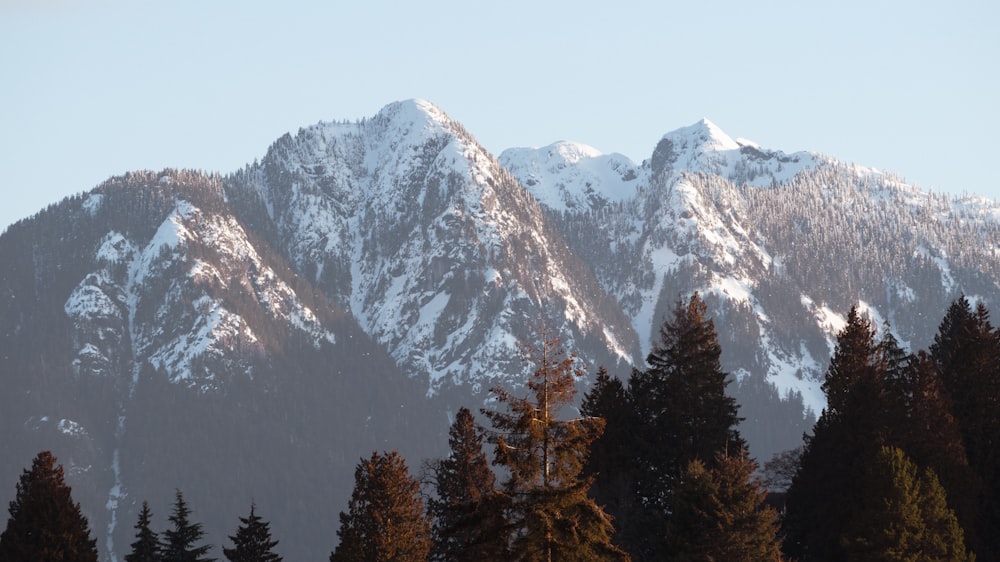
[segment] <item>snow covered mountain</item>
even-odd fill
[[[0,449],[0,503],[13,494],[13,482],[38,449],[49,448],[61,459],[107,558],[125,552],[141,500],[149,500],[162,527],[175,488],[182,489],[215,544],[224,543],[253,498],[291,559],[324,559],[333,546],[338,511],[346,506],[356,461],[376,449],[399,449],[416,471],[422,459],[443,453],[449,412],[485,403],[490,386],[520,387],[529,368],[518,357],[517,342],[535,340],[540,327],[555,332],[592,372],[600,364],[622,377],[639,365],[676,299],[698,289],[710,305],[745,423],[742,429],[758,458],[795,445],[823,403],[818,383],[849,305],[860,300],[877,322],[888,320],[900,341],[926,347],[947,304],[961,292],[992,307],[999,299],[1000,206],[978,199],[954,200],[911,187],[894,176],[805,152],[788,154],[731,138],[707,120],[665,135],[642,164],[577,143],[561,142],[539,149],[510,149],[496,158],[434,104],[417,100],[390,104],[373,117],[356,122],[322,122],[276,140],[261,160],[227,176],[177,170],[127,173],[11,226],[0,237],[0,341]]]

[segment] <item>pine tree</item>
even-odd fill
[[[616,531],[613,542],[628,552],[642,552],[651,529],[657,527],[642,519],[645,514],[636,491],[637,473],[635,459],[636,444],[635,419],[630,395],[620,379],[610,376],[604,367],[599,367],[594,385],[584,397],[580,411],[585,416],[605,419],[605,431],[591,444],[591,452],[584,467],[583,476],[593,479],[588,495],[612,517]]]
[[[330,557],[331,562],[414,562],[427,560],[431,547],[431,532],[430,523],[419,495],[419,483],[410,476],[404,460],[396,451],[383,454],[373,453],[370,459],[362,459],[355,472],[355,485],[347,512],[341,512],[338,533],[340,543]]]
[[[728,376],[720,367],[721,350],[712,320],[707,317],[707,306],[696,292],[686,303],[679,300],[673,314],[660,328],[660,339],[647,358],[648,368],[643,371],[634,371],[629,383],[629,394],[632,398],[635,420],[632,434],[635,440],[633,453],[637,463],[636,498],[644,506],[636,520],[637,529],[622,529],[623,536],[647,535],[643,545],[634,546],[630,552],[636,560],[660,560],[666,555],[663,541],[671,496],[689,462],[698,459],[710,466],[720,453],[740,451],[746,446],[736,428],[740,420],[735,400],[725,394]]]
[[[884,439],[881,397],[883,389],[884,371],[879,368],[879,356],[870,322],[852,306],[845,328],[838,334],[836,347],[822,387],[827,396],[828,406],[817,421],[812,436],[806,436],[799,468],[788,491],[784,521],[785,550],[792,557],[806,562],[816,560],[842,560],[844,555],[841,542],[845,526],[851,519],[861,501],[860,494],[855,485],[862,477]]]
[[[433,519],[434,545],[431,559],[446,561],[476,561],[505,559],[508,536],[505,518],[507,497],[495,489],[495,476],[482,449],[483,435],[476,427],[471,411],[463,407],[458,412],[449,430],[450,455],[432,466],[433,476],[437,497],[429,500],[429,510]]]
[[[0,536],[0,560],[7,562],[33,562],[42,561],[85,562],[98,560],[96,541],[91,538],[87,519],[82,515],[79,504],[73,502],[70,487],[65,484],[62,465],[56,465],[56,458],[48,451],[42,451],[34,459],[30,470],[24,470],[16,487],[16,495],[9,507],[10,518],[4,531]]]
[[[204,536],[201,523],[192,523],[189,519],[191,512],[186,503],[180,490],[176,490],[174,507],[171,515],[168,519],[173,524],[173,528],[164,531],[160,548],[163,562],[212,562],[216,559],[204,557],[212,547],[209,545],[195,546]]]
[[[585,373],[574,366],[574,356],[565,354],[556,338],[549,339],[543,332],[541,348],[522,345],[523,356],[536,366],[528,385],[529,397],[516,397],[502,388],[492,389],[497,402],[505,406],[507,411],[494,410],[484,411],[495,429],[490,439],[496,446],[494,463],[504,467],[509,475],[502,489],[511,499],[511,523],[516,530],[512,541],[510,559],[529,561],[574,560],[628,560],[628,555],[610,543],[613,530],[610,518],[586,495],[591,479],[581,478],[581,472],[591,445],[603,428],[604,422],[600,418],[586,417],[564,420],[560,419],[560,413],[571,404],[576,391],[573,384]]]
[[[151,521],[151,512],[147,501],[143,501],[141,510],[139,514],[137,523],[134,527],[136,530],[136,539],[131,545],[131,552],[124,557],[126,562],[160,562],[159,543],[159,539],[157,535],[150,527]]]
[[[931,469],[921,471],[900,449],[893,447],[882,447],[876,456],[874,464],[861,485],[864,500],[857,515],[853,518],[841,540],[848,560],[866,561],[906,561],[929,560],[955,562],[963,562],[975,559],[966,549],[962,530],[954,514],[946,505],[945,493]]]
[[[969,466],[981,484],[974,531],[970,538],[977,553],[984,559],[1000,559],[1000,410],[997,406],[1000,402],[1000,337],[991,324],[988,310],[980,303],[973,312],[967,299],[961,297],[949,307],[930,348],[931,355],[939,369],[943,386],[953,405],[952,411],[960,429]]]
[[[233,548],[223,548],[224,557],[231,562],[280,562],[284,559],[273,551],[279,541],[272,539],[269,527],[270,524],[255,513],[255,503],[251,503],[251,509],[248,517],[240,517],[240,524],[235,535],[229,537],[233,544]]]
[[[671,516],[668,534],[670,545],[666,559],[680,561],[709,560],[760,561],[776,561],[781,559],[780,542],[777,537],[777,511],[764,504],[766,492],[759,480],[753,476],[758,466],[744,453],[738,456],[719,455],[712,469],[707,469],[699,459],[691,461],[681,477],[679,487],[671,498]]]

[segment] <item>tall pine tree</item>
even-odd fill
[[[472,412],[463,406],[458,412],[449,430],[450,455],[431,466],[437,496],[427,503],[433,519],[434,545],[431,559],[443,561],[467,561],[498,560],[506,558],[509,532],[505,517],[508,505],[507,496],[495,489],[496,479],[482,448],[483,434],[477,429]]]
[[[147,501],[143,501],[136,525],[134,527],[136,530],[136,539],[131,545],[131,552],[124,557],[126,562],[160,562],[159,545],[160,547],[158,535],[151,528],[151,512]]]
[[[862,316],[855,305],[849,312],[846,325],[838,335],[836,348],[822,386],[829,404],[815,424],[812,436],[806,436],[799,468],[788,491],[784,521],[785,550],[791,557],[804,561],[840,561],[845,557],[841,540],[846,526],[857,513],[862,497],[855,484],[861,480],[884,439],[881,397],[884,377],[874,337],[875,333],[868,319]]]
[[[981,484],[973,542],[977,553],[984,559],[1000,559],[1000,406],[1000,338],[990,322],[988,310],[980,303],[973,311],[967,299],[961,297],[949,307],[930,348],[931,354],[940,371],[943,386],[953,405],[953,411],[961,433],[969,465]]]
[[[646,533],[647,540],[630,551],[635,560],[661,560],[665,555],[665,525],[670,512],[669,504],[683,471],[692,460],[698,459],[710,466],[720,454],[740,452],[746,446],[736,428],[740,420],[735,400],[725,394],[729,375],[721,369],[721,351],[713,321],[708,317],[705,303],[696,292],[686,303],[679,300],[673,314],[660,328],[660,339],[647,357],[648,369],[633,372],[628,386],[635,414],[633,450],[637,465],[636,496],[643,506],[642,515],[634,519],[642,528],[622,531],[625,537]]]
[[[163,532],[160,550],[163,562],[214,562],[214,558],[204,557],[212,549],[210,545],[195,546],[205,536],[201,524],[190,521],[191,512],[187,505],[180,490],[176,490],[174,507],[169,520],[173,527]]]
[[[241,523],[235,535],[229,537],[233,544],[233,548],[223,548],[224,555],[229,562],[280,562],[284,559],[273,551],[279,541],[272,539],[268,522],[255,513],[256,505],[252,503],[248,517],[239,517]]]
[[[493,389],[497,402],[506,407],[506,411],[496,410],[484,411],[495,429],[490,439],[496,446],[495,463],[504,467],[509,475],[502,488],[511,499],[511,521],[515,528],[509,559],[529,561],[576,560],[628,560],[627,554],[611,544],[612,525],[610,519],[596,503],[586,495],[591,480],[580,476],[591,445],[603,428],[604,422],[601,418],[583,417],[565,420],[560,417],[572,403],[576,391],[574,385],[584,373],[574,365],[574,357],[563,352],[557,338],[548,338],[543,332],[540,347],[522,346],[523,355],[536,367],[528,385],[528,397],[517,397],[502,388]]]
[[[419,483],[411,477],[404,460],[396,451],[383,454],[374,451],[370,459],[362,459],[355,471],[355,485],[347,512],[340,513],[340,527],[337,532],[341,542],[330,556],[330,562],[422,562],[428,558],[431,547],[431,527],[419,494]]]
[[[9,507],[10,518],[4,531],[0,536],[0,560],[7,562],[35,562],[42,561],[65,562],[96,562],[98,558],[96,543],[91,537],[87,519],[81,513],[79,504],[73,502],[70,487],[65,484],[62,465],[56,465],[56,458],[48,451],[42,451],[35,458],[30,469],[24,470],[16,488],[16,495]]]
[[[635,418],[630,395],[620,379],[610,376],[604,367],[599,367],[594,386],[585,394],[580,411],[586,416],[605,419],[605,430],[591,446],[591,453],[584,468],[584,474],[593,480],[589,492],[590,496],[612,517],[616,531],[612,541],[627,551],[641,551],[650,534],[649,530],[655,527],[642,519],[645,513],[635,487],[638,477],[635,456],[636,447]]]

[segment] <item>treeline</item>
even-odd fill
[[[625,382],[602,369],[578,411],[573,407],[576,383],[585,375],[554,338],[542,333],[537,347],[523,346],[523,356],[536,367],[523,395],[494,388],[492,407],[481,411],[484,427],[469,409],[459,409],[449,430],[449,456],[426,462],[416,477],[398,452],[376,452],[356,465],[354,491],[340,521],[331,561],[578,560],[928,560],[961,561],[998,559],[1000,534],[997,439],[1000,429],[1000,335],[991,325],[988,311],[961,298],[952,303],[928,352],[906,353],[887,324],[880,334],[856,308],[849,313],[822,385],[829,402],[801,449],[776,456],[765,470],[776,487],[788,486],[787,496],[768,493],[738,431],[738,406],[724,391],[729,377],[719,366],[720,346],[704,302],[697,294],[676,306],[642,370],[634,369]],[[1,560],[97,560],[95,543],[50,454],[42,452],[22,478],[0,546]],[[128,560],[211,560],[179,491],[168,529],[159,535],[150,529],[149,506],[143,505]],[[223,552],[228,560],[280,560],[268,527],[252,508]]]

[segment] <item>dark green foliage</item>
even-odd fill
[[[947,507],[944,490],[931,469],[920,470],[900,449],[893,447],[882,447],[876,456],[875,461],[859,485],[864,492],[858,514],[853,518],[841,540],[847,560],[863,562],[874,561],[913,561],[924,560],[964,562],[976,559],[966,549],[962,530],[953,511]]]
[[[159,546],[159,539],[157,535],[150,527],[151,521],[151,513],[147,502],[144,501],[135,526],[136,532],[136,539],[131,545],[131,552],[125,556],[125,562],[158,562],[160,559]]]
[[[48,451],[42,451],[34,459],[30,470],[24,470],[16,488],[16,496],[9,506],[10,517],[5,530],[0,537],[0,560],[7,562],[96,562],[98,558],[96,541],[90,537],[88,521],[81,513],[79,504],[73,503],[70,487],[65,484],[62,465],[57,466],[55,457]]]
[[[650,528],[655,528],[642,519],[646,513],[636,492],[636,483],[638,476],[635,460],[636,440],[635,432],[636,422],[629,393],[619,379],[611,377],[602,366],[598,371],[595,384],[585,396],[581,406],[581,413],[587,416],[605,419],[605,430],[591,446],[591,453],[584,468],[584,474],[592,478],[589,494],[612,518],[616,529],[614,543],[628,550],[633,550],[633,546],[644,542]]]
[[[483,434],[477,429],[471,411],[463,407],[458,412],[449,432],[450,455],[432,465],[433,477],[437,496],[428,502],[428,509],[433,517],[434,544],[431,559],[445,561],[471,561],[498,560],[506,558],[509,531],[504,517],[509,504],[507,496],[495,489],[495,476],[482,449]]]
[[[580,477],[591,444],[603,431],[604,421],[599,418],[587,417],[565,420],[559,417],[572,402],[575,392],[574,384],[584,373],[574,365],[574,357],[561,350],[558,339],[549,339],[543,333],[541,348],[522,346],[524,357],[535,365],[535,371],[528,383],[529,397],[521,398],[499,388],[493,390],[498,402],[506,407],[506,411],[484,411],[495,429],[490,439],[496,446],[495,463],[504,467],[509,475],[502,489],[511,499],[510,520],[514,532],[509,559],[529,561],[558,560],[628,560],[628,555],[610,543],[613,529],[610,519],[587,494],[591,479]]]
[[[419,495],[419,483],[410,476],[404,460],[396,451],[382,454],[373,451],[371,459],[362,459],[355,472],[355,485],[347,512],[340,513],[340,527],[337,532],[341,542],[330,556],[330,562],[414,562],[427,560],[431,547],[431,527]]]
[[[634,371],[628,384],[634,416],[625,436],[633,459],[634,483],[634,509],[630,506],[632,513],[620,528],[624,544],[635,560],[659,560],[665,556],[665,532],[671,498],[683,471],[692,460],[699,459],[710,466],[720,453],[743,451],[745,445],[736,428],[740,420],[735,400],[725,394],[728,375],[722,371],[720,363],[721,350],[712,320],[707,317],[707,307],[696,292],[687,302],[678,301],[671,317],[661,326],[660,339],[647,358],[648,367],[643,371]]]
[[[736,429],[740,420],[735,400],[725,394],[728,374],[722,371],[720,361],[721,350],[712,320],[706,317],[707,307],[696,292],[686,303],[679,301],[670,319],[660,329],[660,339],[647,358],[648,369],[634,373],[630,383],[630,393],[634,400],[637,415],[647,427],[641,432],[646,439],[639,453],[648,472],[644,490],[653,506],[664,508],[677,479],[691,460],[698,459],[711,463],[719,452],[743,450],[743,443]]]
[[[952,410],[961,434],[969,466],[981,484],[976,512],[975,530],[970,542],[982,559],[1000,559],[1000,441],[1000,343],[998,333],[991,324],[988,310],[980,303],[973,312],[968,301],[963,296],[949,307],[930,348],[931,355],[939,369],[943,386],[953,405]]]
[[[168,519],[174,526],[162,533],[161,553],[163,562],[211,562],[216,559],[205,557],[210,549],[210,545],[195,546],[204,536],[201,523],[192,523],[189,518],[191,513],[180,490],[176,490],[174,507],[171,515]]]
[[[252,502],[249,517],[239,517],[241,524],[238,528],[235,536],[229,537],[233,544],[233,548],[223,548],[224,557],[231,562],[281,562],[283,558],[272,550],[280,542],[272,539],[269,528],[270,524],[255,513],[255,504]]]
[[[722,560],[763,562],[781,560],[780,543],[777,537],[777,512],[764,504],[766,491],[754,476],[757,466],[745,453],[739,456],[719,456],[710,470],[699,460],[692,460],[681,476],[679,486],[671,498],[671,516],[669,526],[669,546],[665,559],[679,561]]]
[[[841,542],[845,527],[855,514],[861,501],[856,485],[872,462],[881,440],[880,402],[882,373],[876,366],[878,358],[873,328],[854,306],[848,315],[848,323],[837,337],[837,345],[822,388],[827,395],[828,405],[815,425],[812,436],[806,436],[799,468],[788,491],[784,529],[786,536],[784,548],[791,557],[804,561],[819,560],[842,560],[844,555]]]

